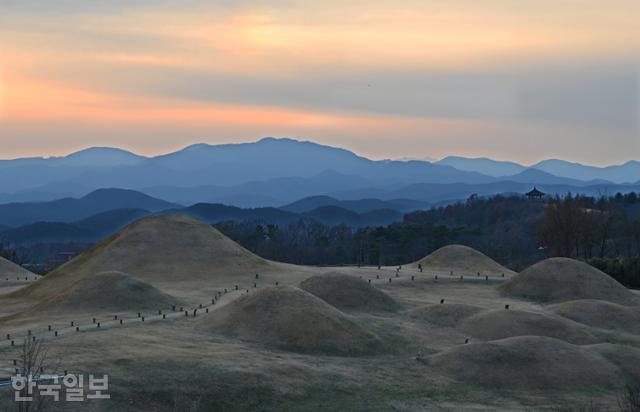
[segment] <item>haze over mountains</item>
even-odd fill
[[[311,196],[328,196],[341,201],[371,198],[383,201],[406,199],[420,202],[422,206],[466,198],[473,193],[484,195],[513,192],[522,193],[535,185],[547,193],[582,193],[594,195],[636,191],[640,182],[640,161],[630,161],[622,165],[595,167],[558,160],[546,160],[528,167],[511,162],[457,157],[448,157],[436,162],[418,161],[370,160],[343,149],[289,139],[265,138],[253,143],[214,145],[196,144],[175,152],[155,157],[145,157],[116,148],[91,148],[63,157],[0,160],[0,203],[57,200],[67,197],[80,197],[102,188],[131,189],[168,202],[187,206],[197,203],[220,203],[240,207],[278,207]],[[45,220],[61,220],[56,216],[42,215]],[[17,219],[12,225],[25,223]],[[148,209],[145,205],[134,208]]]

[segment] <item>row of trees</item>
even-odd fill
[[[256,222],[223,222],[216,225],[224,233],[259,255],[272,259],[298,264],[331,265],[339,264],[392,265],[414,261],[442,246],[453,243],[460,243],[476,248],[498,261],[518,270],[546,257],[561,256],[585,259],[606,259],[640,257],[640,201],[636,194],[632,194],[598,198],[568,195],[551,199],[546,203],[532,202],[520,196],[496,196],[488,198],[471,197],[467,201],[428,210],[406,214],[403,222],[387,226],[356,229],[343,225],[330,227],[309,219],[302,219],[286,226],[280,226]]]
[[[557,197],[549,202],[546,211],[539,233],[540,240],[550,255],[590,259],[596,257],[602,259],[608,257],[629,257],[640,256],[640,202],[635,192],[631,194],[597,198],[569,195],[563,198]]]

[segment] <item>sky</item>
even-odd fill
[[[440,158],[447,155],[484,156],[529,164],[550,157],[597,165],[619,163],[640,158],[640,2],[634,0],[511,0],[322,1],[292,0],[214,2],[201,0],[1,0],[0,5],[0,159],[32,155],[60,155],[91,146],[116,146],[147,155],[169,152],[194,143],[222,143],[255,141],[264,136],[290,137],[343,147],[372,158]]]

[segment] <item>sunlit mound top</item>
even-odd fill
[[[32,280],[35,276],[33,273],[14,263],[4,258],[0,257],[0,281],[7,277],[15,279],[17,277],[28,277]]]
[[[584,299],[595,299],[625,304],[636,304],[640,303],[639,299],[630,291],[607,274],[583,262],[567,258],[550,258],[530,266],[503,286],[503,290],[510,295],[540,301],[557,302]]]
[[[308,353],[324,353],[341,355],[365,353],[381,349],[381,343],[378,337],[334,307],[309,293],[297,288],[282,286],[280,287],[268,287],[245,295],[203,317],[198,321],[197,328],[206,333],[219,333],[246,341],[263,344],[286,350]]]
[[[444,270],[450,270],[459,271],[467,273],[475,273],[479,272],[483,275],[495,275],[505,273],[505,277],[514,273],[482,253],[472,248],[461,245],[448,245],[436,250],[414,264],[421,264],[423,267]]]
[[[243,248],[206,223],[187,216],[170,215],[145,218],[133,223],[122,230],[51,273],[38,282],[19,292],[32,297],[44,297],[67,288],[73,283],[84,277],[88,277],[100,272],[115,271],[130,274],[143,281],[153,285],[160,283],[200,281],[227,281],[237,276],[248,276],[272,264]]]

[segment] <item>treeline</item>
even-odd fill
[[[394,265],[417,259],[423,256],[425,250],[431,250],[457,241],[468,233],[465,229],[427,223],[422,223],[413,225],[395,224],[385,227],[355,229],[344,225],[331,227],[308,218],[304,218],[282,227],[271,224],[263,224],[255,222],[223,222],[214,225],[228,236],[255,253],[266,258],[290,263],[314,265],[346,265],[350,264],[377,265]]]
[[[402,222],[383,227],[371,227],[356,229],[343,225],[331,227],[309,219],[302,219],[285,226],[256,222],[220,222],[216,227],[245,247],[263,257],[296,264],[324,265],[356,264],[371,265],[395,265],[417,260],[438,248],[453,243],[469,245],[482,251],[500,262],[516,268],[521,268],[544,257],[538,249],[539,243],[536,239],[537,227],[544,217],[544,206],[526,201],[518,196],[497,196],[487,199],[470,198],[468,202],[407,214]]]
[[[299,264],[322,265],[358,264],[369,265],[395,265],[417,260],[436,249],[448,244],[459,243],[474,247],[501,263],[518,271],[546,257],[560,256],[584,259],[607,272],[628,286],[637,286],[640,280],[637,261],[640,256],[640,200],[635,193],[599,198],[569,195],[550,199],[546,202],[532,202],[521,196],[507,196],[499,195],[488,198],[471,197],[467,201],[405,215],[403,222],[383,227],[353,228],[343,225],[330,227],[309,219],[302,219],[285,226],[253,222],[223,222],[215,225],[225,234],[259,255],[270,259]]]
[[[630,193],[625,195],[619,194],[612,197],[602,197],[598,198],[568,195],[563,198],[558,197],[549,201],[544,219],[539,232],[539,238],[550,255],[587,259],[596,258],[640,257],[640,201],[636,193]]]

